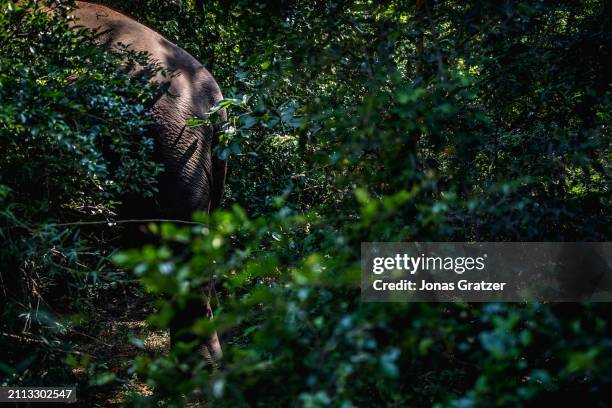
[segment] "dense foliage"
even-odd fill
[[[115,264],[134,273],[150,294],[162,294],[147,322],[165,330],[176,303],[194,295],[194,289],[214,271],[220,283],[215,321],[199,320],[193,330],[203,337],[216,328],[224,337],[225,356],[220,368],[176,363],[177,349],[158,357],[142,351],[129,370],[153,388],[152,396],[131,395],[125,403],[183,405],[182,398],[197,389],[212,406],[305,406],[527,406],[553,400],[603,406],[612,374],[609,317],[604,304],[371,304],[359,302],[359,244],[363,241],[602,241],[610,239],[610,49],[611,5],[607,1],[557,2],[543,0],[518,2],[396,1],[165,1],[142,2],[105,2],[149,25],[202,61],[220,83],[230,115],[218,154],[230,157],[231,169],[224,210],[194,216],[206,226],[151,225],[162,243],[115,254]],[[122,137],[141,133],[148,88],[125,78],[125,59],[74,45],[79,37],[57,22],[13,11],[3,12],[0,98],[2,233],[9,243],[1,249],[0,259],[35,282],[60,283],[68,271],[105,271],[105,280],[123,280],[80,239],[101,239],[102,230],[65,229],[48,223],[85,218],[84,208],[97,208],[95,219],[104,219],[117,193],[152,184],[156,168],[147,158],[149,140]],[[25,370],[62,370],[61,360],[33,360],[24,365],[14,358],[0,370],[22,377]],[[3,331],[18,333],[16,313],[32,314],[37,305],[12,302],[3,312]],[[89,369],[92,384],[128,379],[95,376],[86,358],[66,360]],[[102,152],[104,146],[129,158],[113,169]],[[43,351],[65,357],[71,351],[47,342]],[[80,290],[91,281],[74,277],[69,281]],[[139,182],[122,176],[136,165]],[[107,96],[95,106],[87,105],[94,94]],[[65,264],[53,258],[60,247]],[[40,296],[32,292],[26,298],[35,303]]]
[[[2,332],[0,343],[3,356],[0,371],[12,381],[38,381],[46,370],[63,366],[69,346],[61,340],[81,318],[77,315],[58,317],[57,312],[81,313],[91,301],[91,289],[97,285],[113,279],[106,257],[110,248],[100,231],[69,225],[75,222],[112,220],[120,198],[125,194],[152,195],[160,168],[152,161],[153,141],[143,133],[149,121],[143,111],[156,92],[147,79],[157,68],[151,65],[147,74],[148,56],[118,52],[108,53],[98,48],[91,32],[70,30],[64,9],[57,8],[54,16],[41,9],[27,13],[28,2],[18,6],[4,0],[0,20],[0,235],[2,242],[0,265]],[[128,72],[137,64],[143,68],[142,75],[128,77]]]

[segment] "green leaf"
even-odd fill
[[[190,128],[202,126],[210,124],[210,122],[208,119],[188,118],[186,122],[186,126]]]

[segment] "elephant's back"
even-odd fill
[[[152,57],[164,63],[168,68],[194,71],[202,67],[200,63],[186,51],[174,44],[152,29],[126,15],[103,5],[80,1],[76,1],[77,8],[70,13],[77,19],[72,23],[75,27],[82,26],[104,34],[97,37],[104,46],[116,46],[118,42],[127,45],[129,49],[148,52]]]
[[[173,78],[164,77],[160,74],[154,79],[160,82],[171,82],[170,92],[174,95],[186,100],[178,103],[185,104],[189,99],[189,108],[196,111],[189,113],[193,116],[200,116],[206,113],[222,96],[217,83],[205,67],[190,54],[155,31],[148,27],[123,14],[108,7],[88,2],[76,1],[77,7],[71,14],[77,18],[73,26],[83,26],[103,34],[99,36],[99,41],[106,47],[117,47],[119,43],[134,51],[148,53],[152,59],[174,73]],[[200,109],[192,102],[198,102]]]

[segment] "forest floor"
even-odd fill
[[[129,370],[132,362],[137,355],[147,354],[154,357],[168,353],[170,345],[169,332],[156,330],[147,325],[145,319],[153,310],[154,300],[135,282],[125,281],[120,284],[98,291],[95,298],[96,314],[86,327],[74,332],[73,340],[78,344],[79,358],[88,360],[90,369],[94,369],[98,372],[111,372],[117,380],[111,382],[107,385],[93,386],[89,387],[78,395],[79,407],[118,406],[123,405],[129,393],[147,395],[151,393],[150,387]],[[91,374],[81,367],[72,369],[72,373],[79,382],[86,382]]]

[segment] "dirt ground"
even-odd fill
[[[146,395],[152,393],[151,388],[134,374],[129,373],[130,364],[136,356],[145,353],[152,357],[163,355],[169,351],[170,344],[169,333],[149,327],[144,318],[153,311],[154,300],[143,292],[136,282],[127,282],[98,292],[94,302],[99,306],[93,319],[89,322],[88,327],[75,330],[72,337],[78,345],[77,349],[81,359],[89,359],[89,366],[95,366],[97,371],[105,371],[113,373],[118,380],[107,386],[90,387],[77,393],[78,403],[71,406],[94,407],[121,406],[130,392]],[[88,375],[85,368],[72,368],[72,373],[79,382],[86,382]],[[131,339],[141,339],[144,344],[143,348],[138,348]]]

